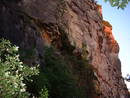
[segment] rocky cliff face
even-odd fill
[[[121,65],[120,61],[118,57],[119,49],[119,45],[115,40],[112,34],[112,26],[108,22],[103,20],[101,6],[97,5],[93,0],[19,0],[21,1],[14,0],[10,1],[4,0],[0,0],[0,36],[10,40],[14,43],[20,46],[21,50],[31,50],[35,55],[22,60],[26,63],[30,65],[39,64],[39,63],[44,67],[44,47],[46,46],[55,45],[56,48],[61,49],[65,46],[61,43],[62,38],[60,30],[64,31],[67,35],[68,38],[71,45],[75,46],[73,53],[78,54],[89,61],[89,62],[94,68],[94,73],[97,78],[97,80],[95,83],[99,91],[96,98],[127,98],[128,92],[127,88],[121,75]],[[26,53],[21,55],[26,56]]]

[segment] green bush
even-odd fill
[[[45,59],[45,64],[46,64],[44,72],[46,76],[47,77],[50,84],[50,88],[49,89],[50,93],[49,93],[51,98],[79,98],[80,95],[78,89],[76,85],[76,82],[74,81],[73,76],[71,72],[67,66],[67,63],[62,55],[58,54],[58,51],[57,51],[52,48],[48,48],[47,50],[46,48]]]
[[[27,88],[25,83],[22,81],[32,81],[27,77],[30,77],[34,75],[37,75],[39,71],[35,68],[37,67],[31,67],[31,68],[25,65],[20,61],[18,53],[18,47],[12,45],[9,41],[3,39],[1,40],[0,41],[0,98],[28,98],[30,93],[26,92],[26,88]]]
[[[75,57],[77,56],[69,55],[67,53],[66,57],[67,61],[71,64],[71,72],[73,72],[74,77],[78,84],[78,88],[80,91],[80,93],[82,97],[79,98],[95,98],[94,96],[96,95],[95,84],[94,85],[94,80],[97,80],[96,76],[94,75],[93,68],[88,62],[86,59]]]
[[[77,57],[73,55],[61,53],[57,50],[51,47],[52,48],[46,48],[45,51],[45,59],[44,57],[45,62],[44,69],[40,71],[39,76],[34,76],[33,79],[34,80],[32,84],[31,83],[27,83],[31,86],[28,86],[30,91],[37,97],[41,96],[40,95],[40,93],[44,87],[48,87],[47,88],[49,95],[48,97],[51,98],[93,98],[95,94],[96,94],[94,85],[93,80],[96,80],[96,77],[94,76],[93,69],[88,63],[88,61],[81,58],[80,59]],[[67,53],[66,51],[65,53]],[[33,86],[33,90],[32,88]]]
[[[40,98],[48,98],[48,90],[45,86],[41,91],[40,94]]]
[[[46,48],[45,51],[45,64],[44,69],[41,70],[38,76],[34,76],[33,79],[34,81],[32,83],[28,83],[28,90],[32,93],[37,97],[41,96],[40,95],[39,92],[41,92],[44,87],[48,87],[47,88],[49,95],[46,96],[49,96],[49,98],[80,98],[79,95],[80,95],[77,87],[72,75],[70,71],[67,67],[67,64],[62,55],[57,54],[55,49],[53,48]],[[45,93],[44,91],[44,95],[47,95]],[[32,88],[33,86],[33,90]]]
[[[31,93],[31,96],[34,96],[38,98],[42,96],[48,95],[49,96],[48,94],[49,94],[48,88],[45,87],[49,87],[49,84],[46,76],[42,71],[41,69],[40,72],[38,75],[36,75],[29,78],[34,81],[30,82],[32,81],[26,81],[27,87],[27,91]],[[48,98],[48,97],[44,97],[47,98]],[[46,92],[43,92],[44,91]]]

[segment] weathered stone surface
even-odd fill
[[[49,22],[53,23],[56,23],[57,17],[56,18],[58,8],[61,1],[62,2],[61,0],[60,0],[23,0],[23,7],[24,11],[30,15],[31,16],[35,18],[39,19],[45,23],[51,23]]]
[[[87,47],[86,48],[89,54],[89,60],[91,64],[95,67],[97,76],[100,83],[100,87],[101,93],[100,98],[127,98],[127,94],[128,94],[124,81],[121,75],[121,65],[120,61],[118,57],[119,47],[118,43],[116,42],[112,34],[112,27],[110,27],[106,25],[103,24],[101,9],[100,10],[96,7],[97,5],[93,3],[89,0],[82,0],[82,3],[78,1],[72,0],[70,0],[68,4],[68,18],[69,16],[68,22],[69,32],[68,34],[69,38],[72,43],[74,42],[77,48],[82,48],[83,46],[81,45],[86,44]],[[89,6],[90,6],[89,10],[84,10]],[[79,7],[83,6],[82,7],[82,8]]]
[[[44,46],[43,38],[41,36],[39,32],[41,32],[36,28],[38,28],[35,23],[31,22],[28,16],[27,16],[22,12],[21,3],[22,2],[10,2],[6,2],[6,0],[5,1],[0,1],[0,38],[4,38],[9,40],[14,44],[18,45],[20,47],[21,51],[28,51],[24,54],[22,54],[22,58],[23,57],[27,59],[23,59],[24,63],[25,63],[31,66],[37,64],[43,64],[43,60]],[[29,50],[30,51],[32,52],[30,56],[27,58]]]
[[[34,48],[35,56],[30,59],[26,59],[24,62],[31,64],[35,64],[39,63],[43,64],[44,59],[43,57],[44,49],[44,45],[50,45],[51,43],[52,32],[50,31],[53,30],[54,32],[58,30],[55,28],[53,28],[47,32],[43,31],[44,29],[44,23],[50,24],[55,24],[57,25],[66,27],[65,30],[68,35],[69,40],[71,44],[76,46],[74,47],[78,48],[73,52],[80,50],[78,51],[82,50],[84,44],[86,46],[85,48],[88,53],[89,62],[91,63],[96,70],[95,73],[98,79],[99,83],[97,83],[97,87],[100,91],[99,98],[128,98],[127,96],[128,92],[125,84],[123,79],[121,75],[121,65],[120,61],[118,57],[119,47],[118,43],[114,40],[114,38],[112,34],[112,28],[108,26],[103,24],[103,21],[101,13],[101,9],[99,10],[96,3],[91,0],[66,0],[64,1],[66,2],[59,2],[64,0],[23,0],[21,2],[6,4],[0,1],[0,37],[2,37],[6,38],[10,40],[24,49],[30,49]],[[30,18],[34,18],[34,20],[28,21],[29,16]],[[60,45],[57,40],[57,46],[61,46]],[[37,21],[40,21],[40,24],[37,24]],[[24,16],[23,14],[22,12],[24,12]],[[40,32],[42,33],[37,33]],[[57,35],[58,37],[58,32]]]

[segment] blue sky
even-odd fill
[[[120,48],[119,57],[121,61],[122,65],[122,75],[125,76],[129,73],[130,75],[130,2],[124,10],[118,9],[115,7],[111,7],[108,1],[106,4],[103,0],[98,0],[98,4],[101,4],[102,5],[103,13],[104,20],[106,20],[110,22],[112,24],[113,28],[113,34],[115,38],[119,44]],[[128,87],[129,89],[130,87],[130,83],[127,83]]]

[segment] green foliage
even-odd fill
[[[49,89],[50,85],[47,78],[45,74],[42,70],[39,71],[41,72],[37,75],[31,77],[30,79],[34,81],[30,82],[32,81],[26,81],[27,87],[27,91],[31,93],[31,96],[34,96],[38,98],[42,96],[47,96],[45,98],[47,97],[48,98],[47,95],[49,96],[48,93],[49,95],[48,87]],[[43,92],[44,91],[46,92]]]
[[[83,98],[80,96],[80,92],[77,87],[76,82],[73,78],[73,76],[71,72],[70,71],[67,66],[67,62],[65,61],[63,56],[59,54],[57,54],[56,50],[53,48],[46,48],[45,51],[45,65],[43,69],[40,72],[38,76],[34,76],[33,79],[34,81],[32,83],[28,83],[28,91],[32,93],[33,95],[37,97],[41,96],[41,94],[41,93],[38,92],[42,92],[42,88],[44,92],[42,93],[43,94],[42,96],[47,96],[50,98]],[[46,91],[45,87],[46,87],[48,91]]]
[[[1,39],[3,40],[0,40],[0,98],[28,98],[29,94],[30,93],[26,92],[26,84],[22,81],[32,81],[27,78],[30,77],[34,75],[37,75],[39,71],[35,68],[37,67],[32,67],[30,68],[22,63],[19,58],[18,51],[18,47],[12,45],[9,41],[5,40]]]
[[[40,96],[38,92],[42,90],[42,88],[47,87],[48,92],[49,94],[49,98],[86,98],[93,98],[93,97],[96,93],[93,80],[97,79],[96,78],[94,75],[93,70],[93,68],[89,65],[87,60],[80,59],[73,55],[67,54],[66,54],[67,52],[60,54],[58,51],[51,47],[52,48],[46,48],[45,51],[45,65],[44,69],[40,72],[39,76],[34,77],[32,85],[29,86],[35,88],[32,88],[36,90],[32,91],[36,96]],[[34,85],[35,83],[35,87]]]
[[[20,51],[19,51],[21,55],[20,56],[21,59],[25,59],[29,58],[34,57],[36,53],[35,48],[30,48],[32,49],[20,49]]]
[[[73,78],[73,76],[71,72],[70,71],[67,66],[67,62],[65,60],[62,55],[58,54],[53,48],[48,48],[47,50],[46,48],[45,59],[46,67],[44,71],[46,75],[46,77],[47,77],[50,84],[50,88],[49,89],[50,93],[49,93],[51,98],[72,98],[76,97],[80,98],[79,92],[77,86],[76,88],[76,84]]]
[[[78,87],[80,90],[80,94],[83,96],[80,98],[93,98],[96,94],[97,93],[95,89],[94,79],[95,80],[97,80],[96,76],[94,75],[93,68],[91,65],[89,65],[87,60],[80,58],[78,58],[72,55],[66,55],[66,58],[69,64],[72,64],[68,66],[71,66],[71,71],[72,71],[76,81],[78,82]]]
[[[38,98],[48,98],[48,91],[46,87],[45,87],[41,90],[40,95],[40,97]]]
[[[124,9],[130,1],[130,0],[104,0],[105,2],[109,2],[113,8],[114,6],[115,8],[115,6],[119,8]]]

